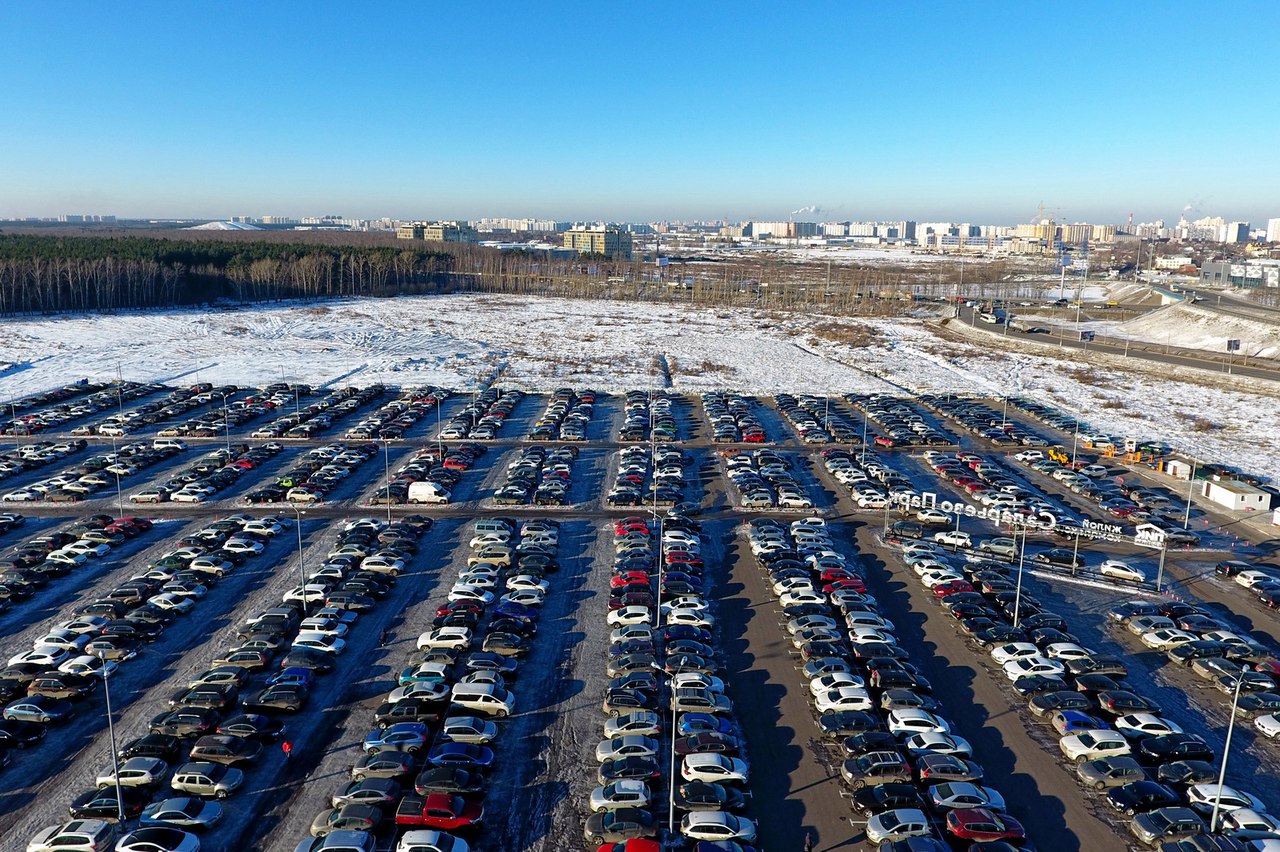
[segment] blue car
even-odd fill
[[[511,601],[504,601],[493,611],[496,618],[505,617],[523,621],[536,621],[540,614],[538,609]]]
[[[714,640],[709,631],[692,625],[673,625],[664,628],[663,633],[666,641],[690,640],[703,643],[709,643]]]
[[[741,844],[736,841],[726,840],[720,840],[716,841],[700,841],[694,848],[694,852],[757,852],[755,847],[745,845]]]
[[[436,766],[446,766],[467,769],[485,769],[493,765],[494,753],[490,748],[472,743],[462,743],[448,742],[439,744],[431,749],[427,757],[427,763]]]
[[[734,725],[730,720],[709,713],[695,712],[687,712],[680,715],[677,731],[680,736],[689,736],[701,733],[711,733],[730,734],[734,733]]]
[[[306,689],[313,687],[315,682],[315,674],[313,670],[301,667],[293,666],[283,669],[270,677],[267,682],[268,687],[281,684],[299,685]]]
[[[518,667],[517,661],[513,658],[486,651],[480,651],[469,654],[464,663],[465,668],[470,672],[479,671],[491,671],[506,675],[514,674]]]
[[[1110,725],[1096,717],[1076,710],[1064,710],[1055,715],[1054,723],[1063,735],[1072,734],[1087,730],[1100,729],[1109,729]]]
[[[404,751],[410,753],[416,753],[425,748],[430,739],[430,730],[426,724],[419,722],[401,722],[383,729],[370,732],[363,741],[363,750],[368,753],[376,754],[385,751]]]

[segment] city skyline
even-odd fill
[[[503,6],[485,20],[454,7],[387,6],[351,19],[334,10],[284,3],[178,13],[154,3],[115,8],[5,7],[0,24],[22,35],[6,58],[10,107],[0,130],[9,168],[0,178],[0,218],[107,212],[123,218],[221,218],[270,212],[299,217],[332,210],[353,218],[458,219],[505,216],[582,221],[786,220],[790,211],[816,206],[808,221],[881,220],[1027,222],[1042,202],[1057,221],[1125,223],[1216,216],[1261,225],[1280,212],[1280,179],[1265,161],[1280,122],[1255,90],[1269,74],[1264,51],[1219,49],[1242,23],[1183,2],[1150,9],[1089,3],[1073,7],[1071,19],[1046,9],[922,4],[906,10],[816,3],[801,16],[784,7],[742,6],[730,13],[660,3],[637,9],[568,4],[549,11]],[[1267,44],[1280,27],[1276,8],[1251,9],[1247,36]]]

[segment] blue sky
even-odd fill
[[[0,216],[113,213],[123,216],[319,215],[422,217],[534,216],[567,219],[785,218],[790,210],[818,204],[817,219],[913,218],[984,222],[1026,221],[1041,200],[1065,220],[1175,219],[1188,203],[1201,214],[1258,221],[1280,214],[1280,117],[1276,89],[1280,5],[1264,3],[1234,12],[1204,2],[1023,4],[939,3],[433,3],[3,4],[0,31],[6,32],[0,119]]]

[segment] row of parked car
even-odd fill
[[[397,398],[388,402],[347,430],[344,436],[344,440],[397,440],[403,437],[405,432],[434,410],[450,395],[448,390],[429,387],[404,389]]]
[[[998,446],[1046,447],[1052,443],[1045,437],[1009,419],[1005,410],[997,411],[981,399],[953,395],[947,396],[933,394],[920,396],[919,401],[953,421],[971,434],[982,438]]]
[[[887,448],[903,446],[935,446],[955,444],[956,438],[938,426],[909,400],[885,394],[848,394],[845,398],[851,404],[862,411],[865,417],[875,421],[879,431],[871,441],[877,446]]]
[[[654,449],[652,453],[648,447],[639,444],[625,447],[620,451],[614,485],[605,496],[605,504],[611,507],[635,507],[646,506],[673,507],[680,503],[687,484],[685,470],[686,459],[680,449],[668,446]]]
[[[579,454],[575,446],[564,446],[553,449],[538,445],[524,447],[507,466],[504,483],[495,490],[493,497],[494,503],[500,505],[526,505],[532,503],[542,506],[564,506],[569,504],[569,488],[571,483],[573,464]]]
[[[31,598],[52,579],[64,576],[91,559],[99,559],[111,552],[114,547],[150,528],[146,519],[132,518],[115,519],[105,515],[95,515],[58,530],[47,533],[16,546],[10,554],[0,561],[0,612],[15,603]],[[1,516],[11,528],[23,524],[23,516],[10,514]]]
[[[0,499],[4,502],[80,502],[101,489],[115,487],[117,483],[143,470],[167,460],[181,451],[176,446],[151,444],[138,442],[128,444],[116,450],[95,455],[65,469],[57,475],[5,494]]]
[[[675,843],[694,843],[697,851],[750,849],[756,833],[755,823],[740,814],[746,806],[749,770],[743,738],[718,671],[710,582],[702,555],[700,525],[681,514],[669,513],[655,525],[641,516],[622,518],[613,527],[615,551],[607,621],[611,629],[606,671],[610,679],[601,705],[608,717],[596,753],[599,785],[588,797],[584,836],[594,852],[657,852],[659,827],[654,811],[666,787],[676,811],[668,816],[673,825],[678,815],[678,836],[667,839]]]
[[[672,406],[672,397],[665,391],[630,390],[625,393],[624,416],[619,433],[619,440],[625,442],[644,442],[667,443],[677,439],[678,427]]]
[[[240,444],[217,448],[201,457],[189,467],[163,483],[132,493],[129,498],[132,503],[201,503],[234,484],[247,472],[256,468],[272,459],[283,449],[278,443],[269,443],[256,447]],[[156,439],[156,444],[172,449],[185,449],[185,444],[178,439]]]
[[[359,467],[377,456],[382,449],[375,443],[350,444],[334,443],[309,450],[301,455],[290,469],[276,478],[274,483],[246,494],[244,500],[247,504],[292,503],[321,503],[330,492],[341,484]],[[263,447],[273,449],[279,446],[273,442]]]
[[[335,390],[322,399],[300,407],[300,403],[303,387],[294,385],[295,405],[293,411],[284,414],[265,426],[253,432],[251,437],[262,439],[286,438],[303,439],[316,437],[332,427],[334,420],[354,412],[380,399],[385,393],[384,385],[376,384],[363,389],[353,386]]]
[[[47,411],[36,415],[48,429],[90,413],[109,411],[118,412],[101,422],[106,431],[101,433],[98,425],[86,424],[74,427],[70,433],[74,436],[85,436],[100,434],[120,436],[127,431],[123,423],[131,423],[131,428],[159,421],[156,413],[163,404],[159,402],[152,402],[145,405],[141,411],[122,412],[124,403],[149,396],[169,389],[162,384],[142,384],[130,382],[116,383],[110,391],[103,391],[73,407],[72,411],[55,412]]]
[[[7,478],[54,463],[86,448],[87,443],[83,438],[64,442],[42,441],[22,444],[0,452],[0,479]]]
[[[594,391],[587,389],[576,391],[571,388],[559,388],[550,395],[546,409],[543,414],[534,424],[528,438],[534,441],[585,441],[587,437],[587,428],[592,416],[596,395]]]
[[[814,505],[793,469],[793,459],[779,452],[767,449],[740,452],[725,458],[727,476],[739,491],[739,503],[745,509],[779,509],[812,510]]]
[[[881,612],[855,564],[846,558],[821,518],[805,518],[788,524],[766,517],[751,522],[748,533],[751,549],[783,608],[784,628],[802,659],[807,691],[824,736],[840,738],[846,756],[840,775],[852,788],[851,801],[859,821],[866,819],[866,840],[884,849],[930,852],[950,849],[947,840],[982,850],[1010,849],[1026,842],[1025,829],[1007,812],[1000,792],[982,784],[984,774],[969,743],[954,732],[928,682],[908,661],[908,654],[897,644],[894,626]]]
[[[1059,737],[1059,749],[1085,788],[1106,791],[1107,804],[1117,813],[1131,817],[1128,828],[1138,844],[1151,846],[1182,841],[1207,831],[1206,819],[1217,795],[1215,755],[1200,736],[1183,732],[1175,723],[1162,717],[1159,705],[1138,693],[1125,680],[1129,672],[1123,661],[1082,646],[1068,630],[1068,622],[1017,587],[1006,565],[973,556],[957,567],[958,558],[932,543],[919,541],[903,544],[903,561],[955,620],[959,630],[989,654],[1018,694],[1028,698],[1029,716],[1046,724]],[[1223,811],[1256,805],[1256,800],[1229,787],[1221,788]],[[1151,605],[1174,617],[1193,613],[1196,608],[1175,602]],[[938,569],[962,573],[966,579],[937,581]]]
[[[243,699],[244,714],[233,713],[247,670],[222,660],[169,699],[167,707],[149,722],[149,733],[124,743],[114,761],[97,774],[94,787],[74,796],[69,807],[72,822],[43,829],[28,844],[32,852],[73,848],[78,837],[88,835],[101,844],[89,847],[135,850],[198,850],[200,841],[189,830],[206,828],[222,818],[222,805],[209,799],[223,799],[242,785],[243,773],[236,766],[254,761],[262,751],[261,740],[281,730],[257,713],[254,695]],[[99,599],[74,610],[69,618],[50,631],[33,652],[52,656],[56,650],[84,663],[74,682],[62,677],[63,698],[48,701],[21,720],[46,725],[72,717],[71,706],[94,694],[98,683],[120,664],[139,654],[144,644],[159,637],[165,626],[193,611],[210,587],[240,564],[262,552],[271,532],[283,530],[280,519],[235,517],[213,523],[177,542],[179,546],[153,562],[147,569]],[[116,823],[122,810],[126,820],[137,820],[141,828],[120,837],[126,827]],[[278,637],[262,633],[263,648]],[[138,529],[148,528],[147,521],[135,520]]]
[[[171,424],[157,431],[157,437],[179,438],[186,437],[220,437],[229,435],[231,429],[237,428],[248,422],[271,414],[296,401],[293,393],[286,387],[272,392],[265,389],[252,390],[237,399],[232,399],[237,390],[234,386],[225,386],[201,392],[187,400],[186,410],[193,410],[198,406],[208,405],[209,409],[178,423]],[[179,416],[175,411],[172,416]]]
[[[861,441],[860,431],[851,423],[838,406],[833,410],[831,398],[806,395],[798,397],[782,392],[775,396],[776,406],[806,444],[828,444],[834,441],[850,444]]]
[[[109,406],[117,405],[117,390],[123,393],[127,388],[135,387],[137,383],[93,382],[87,380],[18,398],[4,404],[2,411],[11,418],[0,425],[0,434],[25,436],[37,434],[79,418],[89,416]]]
[[[758,403],[753,399],[737,394],[716,391],[702,393],[703,406],[712,428],[712,440],[716,443],[764,443],[768,439],[762,424],[753,409]]]
[[[492,440],[496,438],[504,422],[525,395],[521,390],[489,388],[475,395],[470,403],[452,417],[442,428],[437,437],[442,440]]]
[[[515,711],[515,696],[508,687],[536,632],[541,603],[550,585],[545,577],[557,568],[558,525],[532,520],[520,526],[510,519],[487,519],[474,524],[467,562],[427,630],[418,637],[415,649],[397,675],[397,684],[374,713],[375,728],[363,739],[363,755],[351,768],[351,780],[332,796],[331,808],[316,817],[311,829],[312,838],[299,843],[299,852],[335,849],[374,850],[378,837],[399,832],[397,852],[468,852],[468,840],[485,820],[484,797],[500,731],[497,721]],[[494,602],[497,591],[507,588],[505,599]]]

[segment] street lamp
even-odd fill
[[[1023,532],[1022,545],[1019,551],[1019,560],[1015,594],[1013,626],[1015,629],[1019,629],[1021,616],[1020,609],[1020,604],[1023,574],[1025,559],[1025,550],[1027,542],[1027,536],[1028,526],[1023,522]]]
[[[121,486],[121,481],[119,469],[120,460],[117,447],[117,440],[115,435],[112,436],[113,454],[114,458],[112,466],[116,468],[114,472],[116,482],[117,500],[118,518],[123,519],[123,506]]]
[[[116,791],[117,813],[119,824],[123,827],[125,819],[122,797],[119,766],[119,758],[112,714],[109,686],[109,677],[107,661],[101,652],[97,655],[102,665],[101,673],[104,685],[104,692],[109,733],[110,746]]]
[[[391,495],[389,489],[390,476],[389,475],[389,438],[383,438],[384,448],[384,468],[385,474],[384,485],[387,520],[388,526],[391,522]]]
[[[1191,471],[1188,479],[1189,483],[1186,508],[1184,518],[1184,530],[1189,529],[1189,521],[1193,494],[1197,461],[1193,458]]]
[[[1225,781],[1225,774],[1236,718],[1239,698],[1244,676],[1248,671],[1248,667],[1242,667],[1241,672],[1237,677],[1237,682],[1235,686],[1229,723],[1219,775],[1209,829],[1209,834],[1215,832],[1217,828],[1223,785]]]
[[[305,553],[302,540],[302,518],[306,513],[290,503],[289,508],[295,513],[297,544],[299,552],[299,566],[301,599],[303,614],[306,614],[308,607],[307,593],[306,588],[307,584],[305,570]]]

